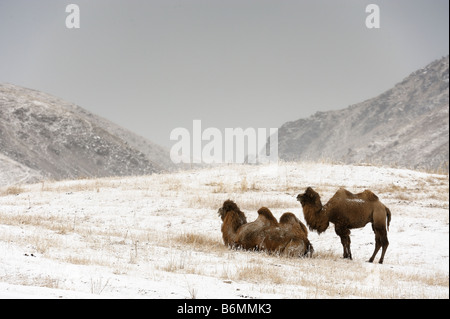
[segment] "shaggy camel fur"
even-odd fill
[[[230,200],[226,200],[218,211],[223,223],[221,228],[224,244],[234,248],[240,248],[248,250],[264,250],[270,252],[277,252],[284,255],[291,256],[303,256],[314,251],[307,237],[308,232],[306,226],[291,213],[284,213],[278,222],[268,208],[263,207],[258,210],[258,217],[255,221],[248,223],[244,214],[234,202]]]
[[[391,218],[391,212],[385,205],[381,203],[376,195],[368,189],[361,193],[354,194],[342,188],[338,190],[332,198],[323,207],[319,195],[309,186],[304,193],[297,196],[297,200],[301,203],[305,219],[310,229],[315,230],[319,233],[324,232],[328,227],[330,222],[335,225],[335,232],[340,237],[344,252],[342,257],[352,259],[350,247],[350,229],[361,228],[370,222],[375,235],[375,248],[372,256],[370,257],[369,262],[373,261],[380,248],[382,248],[382,254],[379,263],[383,263],[384,257],[389,244],[387,236],[387,232]]]

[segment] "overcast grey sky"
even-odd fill
[[[43,91],[57,96],[113,121],[165,147],[174,144],[169,139],[171,129],[183,126],[191,131],[193,119],[202,119],[202,128],[216,127],[222,130],[226,127],[259,128],[279,127],[286,122],[309,116],[317,111],[340,109],[378,95],[417,69],[449,53],[449,0],[443,0],[221,0],[70,0],[0,0],[0,81]],[[373,2],[380,7],[380,29],[368,29],[365,24],[366,16],[365,7]],[[80,7],[80,29],[66,29],[66,5],[74,3]]]

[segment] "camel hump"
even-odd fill
[[[365,191],[360,194],[362,194],[364,199],[368,201],[377,201],[379,200],[378,196],[373,193],[373,192],[369,190],[365,190]]]
[[[355,196],[356,195],[344,188],[339,188],[333,196],[333,198],[354,198]]]
[[[266,207],[261,207],[258,211],[259,216],[264,218],[270,222],[272,224],[278,224],[277,220],[275,218],[270,210]]]
[[[358,196],[344,188],[340,188],[336,193],[337,196],[345,198],[356,198],[354,197]]]
[[[285,212],[280,218],[280,224],[294,224],[300,222],[294,214],[290,212]]]
[[[288,224],[293,226],[295,227],[296,226],[300,227],[301,231],[307,236],[308,232],[307,228],[294,214],[290,212],[285,212],[280,218],[280,224],[284,224],[284,225]]]
[[[379,199],[373,192],[369,190],[365,190],[361,193],[355,194],[343,188],[340,188],[336,194],[336,195],[340,196],[344,196],[344,198],[355,199],[353,200],[361,199],[367,201],[378,201]]]

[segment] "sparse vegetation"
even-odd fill
[[[4,196],[11,195],[18,195],[24,192],[24,189],[22,187],[18,186],[8,186],[4,191],[0,193],[0,195]]]
[[[187,245],[191,246],[194,250],[209,251],[209,252],[216,251],[225,251],[226,248],[220,240],[219,237],[215,239],[201,234],[189,232],[178,235],[175,235],[173,238],[174,241],[182,245]]]
[[[182,286],[174,294],[185,298],[206,298],[205,287],[193,284],[194,280],[213,280],[216,293],[224,291],[236,297],[252,297],[282,296],[290,298],[333,298],[337,297],[388,298],[448,298],[448,271],[435,265],[448,264],[448,254],[438,244],[430,245],[413,240],[418,236],[432,235],[435,243],[448,236],[448,178],[444,175],[434,175],[363,166],[343,167],[335,164],[283,163],[279,166],[231,166],[170,174],[122,179],[112,178],[40,183],[0,192],[0,251],[8,260],[0,274],[0,283],[75,290],[98,295],[124,297],[123,293],[169,296],[173,287]],[[307,185],[316,185],[325,201],[341,186],[345,185],[356,192],[371,187],[392,210],[392,221],[389,234],[391,243],[384,265],[368,265],[365,259],[373,250],[373,234],[369,225],[352,238],[354,261],[342,260],[339,240],[332,229],[319,236],[311,232],[309,238],[315,249],[312,258],[293,258],[260,252],[232,250],[223,244],[217,210],[227,198],[235,199],[251,221],[256,217],[256,210],[263,206],[269,206],[277,219],[288,210],[302,220],[301,208],[294,197]],[[156,282],[169,282],[164,293],[161,287],[148,290]],[[135,290],[123,286],[138,286]],[[133,283],[124,283],[134,277]]]

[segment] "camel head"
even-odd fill
[[[247,223],[245,214],[241,211],[235,202],[231,200],[226,200],[223,204],[218,210],[218,214],[221,218],[222,222],[222,226],[221,228],[223,239],[225,244],[234,247],[236,244],[236,234],[239,228],[243,225]]]
[[[304,193],[297,196],[297,200],[301,203],[305,219],[310,229],[318,232],[319,234],[323,232],[328,228],[329,224],[328,216],[324,212],[320,197],[321,196],[310,187],[308,187]]]
[[[239,208],[235,202],[231,200],[227,199],[229,200],[224,201],[223,205],[218,210],[218,214],[221,218],[223,222],[224,219],[228,212],[233,211],[239,214],[239,216],[241,212]]]
[[[308,204],[316,205],[320,204],[321,207],[320,197],[321,196],[310,187],[308,187],[304,193],[297,196],[297,201],[299,201],[303,207]]]

